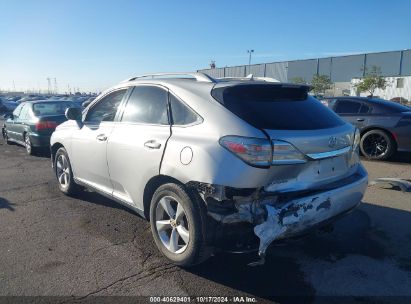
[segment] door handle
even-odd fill
[[[105,134],[101,134],[97,136],[96,139],[100,141],[106,141],[107,140],[107,136]]]
[[[161,146],[162,145],[154,140],[151,140],[146,142],[145,141],[144,146],[150,149],[159,149]]]
[[[357,118],[358,123],[359,122],[363,122],[364,120],[364,118]]]

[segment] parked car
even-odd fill
[[[18,105],[16,102],[12,101],[4,100],[0,100],[0,114],[4,115],[5,114],[9,114],[13,112],[14,110]]]
[[[14,142],[25,146],[26,150],[29,155],[34,153],[38,148],[49,147],[50,143],[50,136],[57,126],[59,124],[66,120],[64,113],[67,108],[75,106],[73,103],[69,102],[45,100],[38,100],[34,101],[29,101],[19,104],[12,113],[6,116],[7,119],[2,128],[2,134],[4,139],[7,143]]]
[[[88,106],[95,98],[96,97],[91,97],[89,98],[82,103],[82,107],[84,107],[84,108]]]
[[[307,94],[308,86],[259,81],[223,80],[218,81],[199,72],[184,78],[174,75],[152,75],[148,77],[135,77],[104,92],[82,112],[78,109],[68,109],[66,115],[69,120],[58,126],[51,138],[51,157],[59,189],[69,196],[81,190],[81,186],[90,188],[132,209],[150,221],[154,241],[160,251],[175,264],[187,266],[202,262],[214,251],[221,249],[241,251],[257,248],[262,259],[271,242],[305,233],[316,226],[324,224],[356,207],[360,203],[367,185],[367,173],[360,163],[358,154],[359,132],[314,98]]]
[[[27,95],[29,96],[25,96],[15,101],[18,103],[18,104],[29,101],[43,100],[47,99],[43,96],[33,95]]]
[[[328,106],[343,118],[357,127],[361,132],[361,137],[360,148],[362,153],[366,158],[380,160],[388,159],[397,151],[411,152],[411,108],[394,102],[376,98],[358,97],[336,97],[328,99]]]

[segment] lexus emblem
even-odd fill
[[[337,137],[333,136],[331,138],[330,136],[328,143],[329,147],[334,148],[337,144]]]

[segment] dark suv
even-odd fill
[[[411,108],[397,103],[377,98],[355,97],[335,97],[326,99],[329,107],[346,120],[360,129],[361,133],[360,149],[365,158],[382,160],[390,157],[397,151],[402,151],[411,152]]]

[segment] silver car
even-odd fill
[[[58,126],[51,139],[52,162],[61,191],[69,195],[87,187],[131,208],[150,221],[154,240],[159,250],[173,263],[187,267],[202,262],[217,250],[247,251],[257,249],[261,258],[256,264],[262,264],[267,248],[273,242],[303,234],[315,227],[325,224],[356,207],[360,202],[366,189],[368,178],[367,173],[359,161],[359,131],[341,119],[317,100],[307,94],[310,87],[252,79],[214,79],[204,74],[158,74],[131,78],[104,92],[85,109],[71,108],[66,111],[68,121]]]

